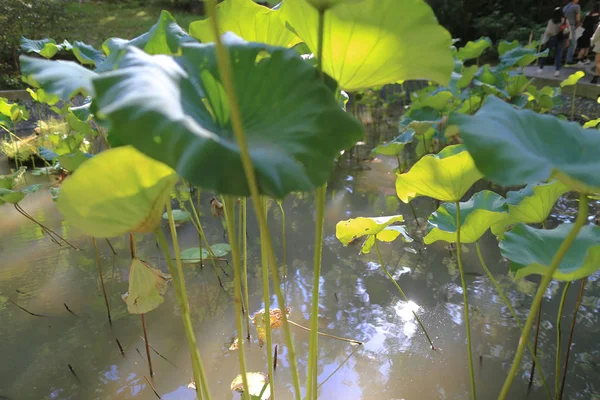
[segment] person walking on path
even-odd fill
[[[575,39],[575,32],[577,28],[580,24],[581,14],[581,8],[579,4],[579,0],[570,0],[572,1],[563,8],[563,13],[569,24],[572,37],[568,44],[566,66],[573,66],[574,62],[573,58],[577,46],[577,42]]]
[[[572,33],[561,8],[557,7],[553,11],[551,19],[549,20],[541,42],[543,47],[552,51],[554,48],[555,54],[555,66],[556,70],[553,76],[559,76],[561,67],[563,53],[566,45],[571,39]],[[539,68],[538,72],[541,73],[548,57],[541,57],[539,60]]]
[[[594,84],[598,84],[599,77],[600,73],[600,25],[598,25],[591,39],[592,50],[596,53],[595,58],[595,74],[593,78],[590,83]]]
[[[589,53],[589,49],[591,46],[591,39],[594,34],[600,20],[600,2],[596,2],[591,12],[584,17],[582,24],[584,31],[582,35],[578,40],[579,55],[578,56],[579,61],[577,64],[578,67],[582,67],[590,63],[590,61],[588,57]]]

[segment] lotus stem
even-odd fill
[[[360,347],[356,346],[354,349],[339,366],[320,383],[317,387],[317,389],[318,389],[324,385],[330,378],[342,368],[345,364],[357,351]]]
[[[522,333],[523,327],[510,301],[503,291],[498,281],[494,277],[488,268],[485,262],[479,245],[479,241],[476,241],[475,243],[478,256],[482,267],[501,298],[509,310],[510,314],[515,320],[520,330]],[[533,349],[528,339],[527,346],[532,356],[533,362],[533,367],[534,369],[537,362],[537,339]],[[546,380],[545,376],[538,362],[538,367],[543,385],[550,399],[552,398],[551,392]],[[531,377],[531,383],[533,380],[533,371]]]
[[[555,399],[558,399],[559,393],[560,367],[561,358],[562,338],[562,321],[564,305],[571,282],[567,282],[564,287],[558,309],[556,327],[557,331],[556,342],[556,348],[555,371]]]
[[[457,259],[460,275],[463,294],[464,311],[467,340],[467,346],[469,366],[470,381],[471,385],[472,399],[476,400],[476,391],[474,369],[473,362],[471,332],[470,328],[469,309],[467,288],[462,261],[461,235],[460,203],[456,200],[456,224],[457,228],[456,233],[456,247]]]
[[[264,316],[265,327],[267,360],[268,368],[269,384],[271,388],[271,400],[274,400],[274,372],[277,360],[276,356],[274,356],[272,352],[273,347],[271,323],[270,318],[270,300],[268,254],[263,244],[265,239],[266,232],[260,229],[261,253],[261,266],[262,276],[263,296],[263,300],[265,312]],[[266,199],[263,198],[259,207],[264,208],[266,213]],[[285,314],[285,309],[281,311]]]
[[[572,102],[571,107],[571,113],[570,118],[572,122],[574,118],[575,108],[575,102],[576,98],[577,84],[575,84],[573,90]]]
[[[412,203],[413,202],[410,202],[408,203],[411,210],[416,223],[417,227],[420,228],[420,223],[419,223],[416,211]]]
[[[536,330],[534,342],[533,355],[537,357],[537,351],[539,338],[539,334],[541,322],[542,314],[542,306],[541,304],[537,314],[536,323]],[[532,366],[530,374],[529,387],[533,384],[534,379],[535,369],[537,362],[535,358],[534,358],[532,362]],[[552,397],[550,394],[550,398]]]
[[[317,189],[316,194],[316,217],[313,268],[313,278],[312,301],[310,319],[309,351],[307,383],[306,384],[306,399],[316,399],[316,385],[315,374],[317,370],[318,358],[318,336],[319,298],[320,279],[322,254],[322,246],[324,226],[324,218],[326,198],[326,184]]]
[[[558,400],[562,400],[563,396],[568,368],[571,347],[577,318],[578,310],[579,310],[587,278],[581,280],[580,290],[579,290],[578,296],[575,307],[573,318],[571,325],[568,341],[564,367],[562,378],[562,381],[558,398]]]
[[[109,324],[112,325],[112,322],[110,308],[108,299],[104,283],[99,254],[97,243],[95,238],[93,236],[92,239],[94,247],[96,259],[97,263],[98,273],[105,302]]]
[[[245,345],[243,339],[243,326],[242,299],[241,276],[241,260],[235,232],[235,202],[233,197],[229,196],[225,196],[223,201],[227,228],[227,232],[230,242],[234,267],[234,297],[237,335],[239,351],[238,352],[238,357],[244,390],[243,395],[243,399],[249,399],[249,389],[247,375],[245,351]],[[265,317],[269,318],[269,314]]]
[[[254,209],[259,226],[265,233],[265,240],[264,244],[268,255],[269,267],[275,293],[281,309],[285,309],[285,300],[281,289],[278,269],[271,237],[266,220],[264,211],[260,206],[260,195],[253,164],[249,153],[247,139],[243,127],[241,114],[234,87],[230,58],[221,40],[216,13],[216,0],[207,0],[208,17],[211,21],[216,44],[217,61],[226,94],[229,101],[232,129],[240,151],[240,155],[252,200],[255,205]],[[288,350],[289,361],[295,398],[299,400],[302,399],[295,351],[290,329],[285,311],[282,315],[284,337]]]
[[[385,265],[378,245],[378,240],[375,236],[374,245],[377,254],[379,263],[388,277],[396,287],[400,293],[403,299],[408,303],[409,301],[403,290],[387,269]],[[430,345],[432,350],[436,350],[436,349],[433,343],[424,326],[415,311],[412,312],[419,325],[421,329],[425,335]]]
[[[499,400],[505,400],[508,396],[511,387],[520,365],[523,355],[524,349],[526,342],[525,338],[528,338],[531,331],[536,314],[539,308],[546,290],[552,280],[553,275],[567,251],[576,238],[579,232],[586,222],[588,214],[588,201],[585,195],[581,193],[579,201],[579,208],[577,217],[572,229],[559,248],[554,256],[551,264],[543,278],[539,286],[531,306],[517,349],[511,368],[499,396]]]
[[[282,279],[284,283],[284,289],[286,284],[287,274],[287,258],[286,251],[287,253],[286,236],[286,229],[285,212],[283,207],[283,203],[282,199],[277,201],[281,212],[281,216],[282,246]]]
[[[154,374],[152,364],[150,351],[148,338],[147,333],[145,318],[145,314],[143,313],[142,312],[141,317],[142,325],[144,337],[145,346],[146,350],[148,364],[149,368],[150,378],[153,379]]]
[[[198,396],[200,400],[210,400],[211,396],[208,385],[201,357],[198,349],[191,318],[188,299],[184,280],[176,229],[172,213],[171,202],[167,200],[166,204],[170,231],[172,238],[176,263],[176,267],[173,263],[166,238],[160,227],[155,234],[157,239],[166,259],[169,270],[173,278],[174,286],[181,313],[186,335],[190,349],[194,379]]]
[[[54,231],[38,221],[24,210],[19,204],[14,204],[15,209],[24,216],[28,219],[36,224],[51,237],[54,236],[61,240],[75,250],[79,251],[79,249],[68,241],[63,237]]]
[[[242,216],[241,220],[242,232],[243,263],[243,268],[242,273],[244,292],[244,296],[246,307],[246,318],[247,338],[249,341],[251,337],[250,324],[249,295],[247,265],[248,264],[247,245],[247,200],[244,196],[241,200],[241,212]]]
[[[350,343],[353,345],[361,345],[364,344],[360,341],[354,339],[350,339],[337,336],[318,331],[317,330],[317,334],[321,336],[330,338]],[[287,320],[290,324],[308,332],[312,332],[311,329],[306,327],[291,320]]]
[[[113,254],[113,255],[117,255],[117,254],[112,244],[107,237],[105,240],[106,242],[110,248]]]

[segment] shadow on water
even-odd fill
[[[321,399],[467,399],[469,391],[461,290],[456,263],[446,244],[422,245],[423,228],[417,228],[409,207],[398,200],[394,188],[395,160],[385,158],[362,162],[362,168],[341,163],[329,186],[325,225],[319,327],[321,331],[365,342],[358,350],[348,343],[320,337],[319,383],[339,369],[320,389]],[[112,240],[118,255],[114,256],[105,242],[99,242],[103,272],[113,316],[113,328],[108,323],[99,284],[91,240],[65,226],[48,194],[43,190],[26,198],[23,207],[45,224],[58,230],[84,250],[77,252],[55,245],[33,224],[8,207],[3,207],[0,229],[0,355],[0,395],[13,399],[155,399],[144,377],[148,375],[140,319],[128,314],[120,295],[127,291],[129,258],[127,237]],[[189,264],[184,267],[191,309],[200,349],[215,399],[232,398],[229,387],[239,368],[236,353],[228,348],[235,334],[231,279],[224,278],[224,289],[220,288],[210,266],[204,269]],[[468,245],[464,256],[470,296],[478,394],[481,399],[495,399],[511,362],[519,335],[517,326],[481,269],[474,247]],[[185,337],[173,290],[168,291],[163,305],[146,315],[150,344],[167,359],[152,355],[156,374],[153,385],[164,399],[195,399],[195,393],[187,387],[192,375]],[[288,272],[286,291],[294,322],[309,326],[314,219],[313,197],[309,194],[294,194],[285,199]],[[600,295],[598,273],[590,278],[580,312],[566,392],[568,399],[591,399],[600,397],[600,346],[598,342]],[[359,256],[356,243],[344,248],[335,237],[335,224],[341,220],[361,216],[404,214],[415,242],[382,245],[383,259],[412,302],[402,302],[395,288],[381,270],[374,255]],[[481,244],[489,267],[504,287],[520,317],[524,319],[537,284],[533,281],[514,282],[506,276],[507,264],[502,260],[493,237],[487,235]],[[539,356],[548,379],[552,379],[559,286],[553,283],[544,304]],[[249,215],[249,246],[250,311],[255,312],[262,308],[258,229]],[[275,331],[274,340],[279,346],[279,361],[275,379],[279,399],[292,399],[286,349],[279,331]],[[511,399],[542,399],[546,396],[537,383],[527,396],[528,371],[532,361],[527,356]],[[164,270],[166,266],[151,236],[138,236],[138,255]],[[223,242],[222,224],[208,212],[208,198],[203,196],[203,224],[212,243]],[[255,334],[248,351],[248,371],[266,371],[266,355],[256,342]],[[301,371],[305,374],[308,349],[308,332],[292,327]],[[281,248],[281,213],[274,202],[270,205],[269,218],[277,250]],[[181,248],[197,246],[198,236],[190,224],[179,228]],[[431,351],[412,314],[417,309],[439,350]],[[421,198],[414,200],[418,215],[423,219],[436,208],[433,201]],[[568,217],[574,203],[567,198],[557,206]],[[565,309],[573,309],[576,291],[571,292]],[[34,317],[15,306],[11,301],[34,313],[47,317]],[[27,177],[30,182],[48,183],[44,178]],[[126,354],[122,357],[116,338]]]

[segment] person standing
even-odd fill
[[[558,77],[560,73],[562,58],[565,46],[571,39],[573,33],[571,31],[568,23],[564,16],[561,8],[557,6],[554,10],[543,35],[541,43],[544,49],[555,50],[555,71],[554,76]],[[539,68],[538,72],[541,73],[547,60],[546,56],[539,59]]]
[[[595,58],[595,67],[594,76],[590,83],[594,84],[598,84],[598,81],[600,73],[600,24],[596,29],[591,39],[592,52],[593,51],[596,53]]]
[[[571,33],[571,39],[569,40],[567,53],[566,66],[574,66],[574,61],[573,59],[577,45],[577,40],[575,40],[575,33],[578,26],[579,28],[581,17],[581,8],[579,4],[579,0],[570,0],[572,1],[563,8],[563,13],[569,24]]]
[[[600,20],[600,2],[596,2],[591,12],[584,17],[582,24],[584,31],[582,35],[578,40],[578,45],[579,51],[577,67],[581,67],[589,63],[590,61],[588,57],[589,51],[590,46],[591,48],[591,38],[595,32],[597,26]]]

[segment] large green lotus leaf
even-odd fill
[[[222,86],[214,51],[214,43],[183,46],[183,55],[176,60],[165,56],[151,56],[131,47],[121,62],[121,69],[101,76],[93,81],[97,92],[98,115],[111,120],[111,133],[123,143],[132,145],[146,154],[171,166],[187,180],[197,186],[229,195],[248,196],[249,190],[229,118],[229,105]],[[333,168],[334,158],[361,138],[363,129],[359,122],[339,107],[331,90],[320,80],[314,68],[292,50],[246,42],[229,33],[222,39],[233,59],[233,76],[244,129],[261,192],[280,199],[292,191],[310,191],[326,182]]]
[[[406,203],[419,196],[426,196],[443,201],[452,202],[459,201],[473,184],[483,176],[477,169],[471,156],[461,144],[447,147],[438,154],[424,156],[406,173],[397,175],[396,184],[397,196]]]
[[[495,97],[489,97],[475,116],[453,114],[448,122],[459,126],[461,138],[473,156],[478,169],[489,179],[501,185],[506,186],[535,183],[546,180],[552,177],[562,181],[574,190],[588,193],[600,190],[600,136],[597,131],[583,129],[578,123],[563,121],[553,116],[538,114],[529,110],[517,110],[508,104]]]
[[[508,214],[505,219],[498,222],[491,227],[492,233],[502,239],[507,226],[513,225],[519,222],[523,222],[529,224],[536,223],[540,223],[546,220],[558,198],[568,191],[569,187],[559,181],[556,180],[548,183],[534,184],[528,185],[524,188],[518,191],[511,191],[507,193]]]
[[[546,57],[550,51],[547,49],[541,52],[537,52],[537,49],[525,47],[517,47],[505,52],[500,58],[500,62],[497,67],[497,71],[505,71],[513,67],[524,67],[531,64],[540,57]]]
[[[175,55],[180,54],[182,45],[186,43],[194,43],[198,41],[187,34],[177,23],[173,16],[168,12],[163,10],[160,15],[158,21],[153,25],[149,31],[131,40],[116,38],[111,38],[104,42],[102,46],[103,50],[107,55],[107,59],[98,65],[97,72],[113,70],[121,58],[125,53],[128,46],[133,46],[138,48],[149,54],[154,55],[162,54],[171,55]]]
[[[560,87],[563,88],[568,86],[572,86],[577,84],[579,80],[585,76],[585,73],[582,71],[576,71],[575,73],[571,74],[568,78],[564,80],[560,83]]]
[[[431,108],[438,111],[445,109],[449,102],[453,99],[454,96],[451,91],[444,90],[431,94],[427,95],[426,97],[420,98],[417,97],[411,105],[411,109],[419,109],[427,107]]]
[[[79,41],[75,41],[72,47],[73,53],[81,64],[94,66],[99,65],[103,62],[106,58],[102,51],[96,49],[92,46]]]
[[[69,224],[90,236],[102,238],[116,236],[130,232],[138,232],[147,233],[154,232],[160,221],[163,208],[178,178],[175,172],[169,167],[144,155],[130,146],[108,149],[87,160],[64,182],[57,202],[58,208]]]
[[[291,48],[302,41],[286,27],[279,15],[280,11],[273,10],[257,4],[251,0],[227,0],[217,5],[217,11],[220,33],[231,32],[248,41],[265,43],[270,45]],[[190,35],[205,43],[214,42],[215,39],[210,19],[191,22],[189,29]]]
[[[47,93],[58,96],[62,100],[67,101],[79,94],[93,95],[92,78],[98,74],[74,62],[66,61],[53,61],[25,56],[20,56],[21,72],[26,83],[37,88],[41,88]]]
[[[415,134],[415,131],[411,129],[408,129],[398,136],[391,141],[390,142],[379,145],[372,150],[373,153],[378,154],[390,156],[395,156],[401,154],[404,148],[407,144],[412,142]]]
[[[507,40],[501,40],[498,46],[498,52],[500,56],[502,56],[507,52],[516,48],[520,46],[519,40],[515,40],[511,42],[505,41]]]
[[[573,224],[562,224],[553,230],[537,229],[520,222],[515,228],[505,234],[504,238],[499,245],[502,255],[511,261],[510,270],[519,278],[534,274],[545,275],[557,250],[573,228]],[[588,225],[583,227],[575,240],[566,253],[553,276],[554,280],[572,281],[586,277],[600,269],[600,227],[593,227]]]
[[[457,55],[458,59],[465,61],[465,60],[474,59],[480,57],[483,53],[487,49],[492,46],[492,42],[490,38],[486,37],[482,37],[475,41],[471,41],[467,42],[465,46],[459,49]]]
[[[88,153],[84,153],[80,150],[76,150],[75,152],[68,154],[58,155],[57,159],[60,164],[62,168],[69,172],[73,172],[88,159],[92,157],[92,155]]]
[[[404,220],[402,215],[397,215],[393,216],[379,217],[372,218],[360,217],[338,222],[336,226],[336,238],[345,246],[356,239],[364,236],[377,235],[384,230],[384,229],[397,222],[403,222]]]
[[[406,231],[404,226],[394,225],[396,226],[388,226],[383,229],[376,235],[371,235],[366,239],[361,248],[361,253],[366,254],[370,253],[372,247],[375,243],[375,239],[384,242],[393,242],[401,235],[403,242],[413,242],[413,240]]]
[[[491,226],[504,218],[508,210],[506,200],[501,196],[486,189],[475,194],[466,202],[460,203],[460,221],[461,243],[472,243],[477,241]],[[430,244],[436,241],[441,240],[451,243],[456,242],[457,225],[456,222],[456,203],[444,203],[429,217],[428,222],[429,233],[424,238],[424,244]]]
[[[143,314],[153,310],[163,303],[163,296],[166,292],[168,282],[171,278],[170,274],[166,274],[157,269],[152,267],[142,260],[135,257],[131,262],[129,276],[129,289],[127,293],[122,296],[127,305],[128,312],[132,314]]]
[[[62,44],[57,45],[54,39],[49,39],[49,38],[38,40],[31,40],[21,36],[20,46],[23,51],[27,53],[35,53],[47,59],[51,58],[64,48],[65,46]]]
[[[338,81],[341,88],[347,91],[353,91],[410,79],[430,79],[445,85],[448,84],[454,64],[451,52],[451,36],[437,21],[431,7],[423,0],[365,0],[364,1],[339,4],[325,12],[325,20],[322,63],[324,71]],[[282,18],[288,22],[300,38],[304,40],[313,53],[317,55],[318,43],[318,11],[305,0],[284,1],[281,8]]]
[[[27,88],[27,90],[33,100],[38,102],[47,104],[51,106],[55,105],[60,100],[58,96],[46,93],[43,89],[32,90],[31,88]]]
[[[207,250],[203,248],[201,249],[198,247],[194,247],[183,250],[180,255],[182,263],[198,263],[205,259],[209,258],[209,254]]]
[[[0,188],[7,189],[13,189],[17,184],[21,182],[26,171],[26,167],[22,166],[11,174],[7,175],[0,175]]]
[[[7,203],[16,204],[23,200],[27,194],[36,192],[40,190],[42,186],[41,184],[34,184],[20,190],[12,190],[5,188],[0,188],[0,205]]]

